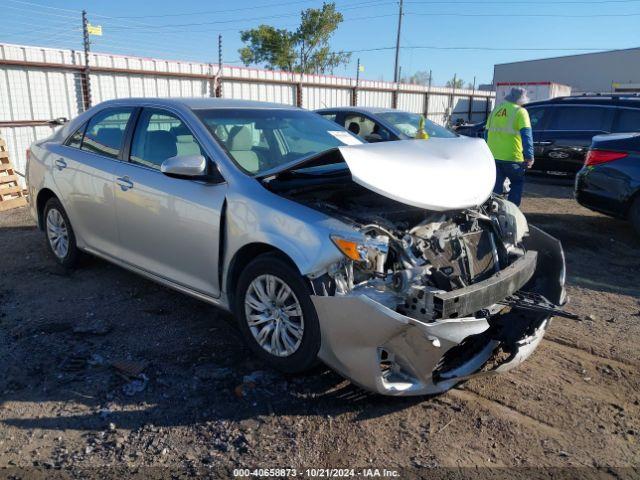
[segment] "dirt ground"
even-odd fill
[[[543,477],[640,478],[640,242],[626,223],[591,212],[575,204],[569,184],[540,179],[529,182],[523,208],[530,221],[561,239],[567,256],[569,309],[590,318],[582,322],[556,318],[542,344],[526,363],[508,374],[471,381],[443,395],[430,398],[389,398],[367,394],[323,366],[302,376],[281,376],[258,363],[243,345],[230,316],[210,306],[157,285],[98,259],[88,258],[71,274],[59,269],[46,249],[44,237],[23,208],[0,215],[0,476],[53,475],[60,466],[80,475],[98,477],[137,474],[165,476],[169,471],[229,475],[233,468],[297,468],[299,477],[305,468],[372,468],[396,470],[401,477],[468,476],[522,478]]]

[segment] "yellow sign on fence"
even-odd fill
[[[87,27],[87,33],[91,35],[102,36],[102,26],[98,25],[94,25],[88,24]]]

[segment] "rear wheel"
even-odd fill
[[[629,214],[629,219],[637,234],[640,235],[640,195],[638,195],[633,202],[630,209]]]
[[[72,268],[76,264],[79,254],[76,244],[75,236],[67,215],[58,198],[52,198],[47,201],[44,211],[44,216],[45,230],[47,238],[47,243],[57,262],[65,268]]]
[[[320,332],[318,318],[310,296],[309,290],[304,280],[295,268],[279,256],[272,254],[266,254],[258,257],[247,266],[240,276],[236,290],[235,312],[239,327],[249,347],[264,361],[279,370],[288,373],[296,373],[306,370],[315,364],[320,346]]]

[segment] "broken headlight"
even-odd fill
[[[374,237],[367,237],[360,239],[346,238],[336,235],[331,235],[332,241],[345,257],[359,264],[364,269],[373,271],[381,276],[385,275],[385,264],[389,249],[389,241],[388,237],[382,235]]]

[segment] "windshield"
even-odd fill
[[[324,151],[337,147],[362,143],[359,139],[333,122],[329,121],[314,113],[300,110],[276,109],[208,109],[195,111],[208,129],[227,151],[236,164],[249,173],[255,175]]]
[[[422,117],[421,115],[413,113],[397,111],[391,111],[377,114],[401,132],[410,137],[415,137],[418,130],[419,123]],[[425,119],[424,122],[424,131],[431,137],[436,137],[449,138],[456,137],[456,135],[445,128],[429,120]]]

